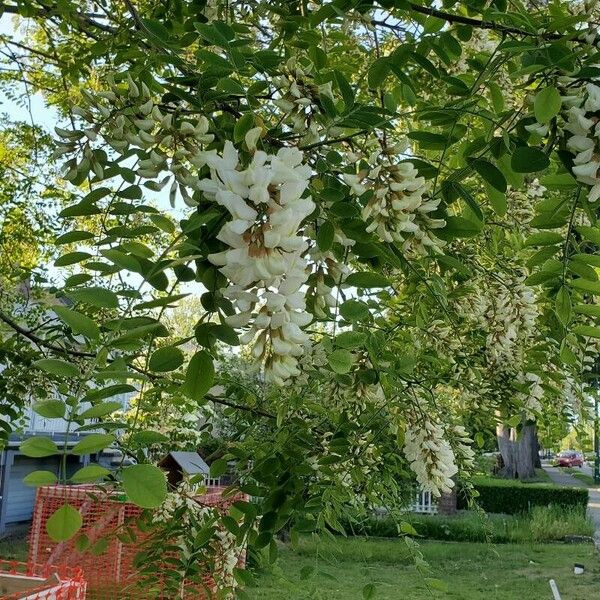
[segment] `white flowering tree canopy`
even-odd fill
[[[344,506],[402,505],[413,482],[437,495],[467,478],[475,446],[483,447],[499,422],[516,428],[535,423],[549,431],[588,414],[584,391],[593,379],[600,332],[599,226],[600,186],[600,8],[595,1],[512,2],[487,0],[429,2],[349,0],[307,1],[144,0],[98,1],[6,0],[0,4],[1,19],[16,23],[15,34],[2,34],[4,62],[19,66],[2,75],[1,85],[39,93],[58,121],[43,177],[36,180],[26,202],[33,203],[52,185],[64,194],[46,213],[59,220],[50,280],[38,303],[54,311],[57,319],[25,321],[9,308],[11,276],[3,274],[2,340],[11,379],[31,388],[60,391],[35,405],[38,414],[66,420],[70,431],[93,430],[80,448],[62,447],[44,436],[26,441],[21,450],[31,456],[85,454],[114,444],[136,461],[113,476],[128,496],[147,508],[163,505],[167,492],[162,474],[151,464],[164,450],[210,446],[214,478],[229,470],[234,487],[255,497],[255,503],[238,506],[240,519],[222,524],[238,544],[268,545],[284,525],[296,533],[327,527],[338,530]],[[133,393],[132,412],[119,416],[115,394]],[[16,355],[28,358],[26,374],[16,367]],[[15,416],[22,406],[9,383]],[[170,316],[187,310],[181,327]],[[169,510],[187,502],[170,498]]]

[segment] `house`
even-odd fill
[[[31,520],[35,500],[36,488],[28,485],[23,480],[28,474],[37,470],[44,470],[58,473],[61,455],[38,458],[34,458],[23,455],[20,450],[21,443],[28,438],[42,435],[50,438],[62,449],[66,443],[68,449],[93,431],[66,433],[66,420],[44,418],[37,414],[29,406],[25,417],[26,424],[19,433],[12,433],[4,449],[0,451],[0,536],[5,532],[7,525]],[[67,456],[67,474],[71,474],[90,463],[97,461],[101,457],[97,454],[79,456],[71,455]],[[112,399],[120,401],[126,409],[130,394],[123,394]]]
[[[174,488],[183,480],[185,476],[203,475],[206,486],[215,486],[220,485],[220,478],[210,478],[210,468],[207,464],[197,452],[172,451],[159,462],[159,466],[165,471],[169,485]]]
[[[13,430],[4,446],[0,446],[0,537],[8,525],[29,520],[32,516],[36,492],[36,488],[25,483],[24,478],[33,471],[42,470],[58,473],[62,457],[58,455],[36,458],[26,456],[21,453],[20,446],[24,440],[38,436],[50,437],[61,450],[65,445],[69,448],[94,431],[77,432],[71,429],[67,434],[67,422],[63,419],[46,418],[34,412],[32,406],[37,399],[31,393],[27,399],[29,404],[23,416],[19,416],[19,423],[23,423],[18,429],[8,414],[0,414],[0,420],[4,420],[4,429]],[[66,473],[70,475],[97,457],[86,455],[80,456],[68,455]],[[25,297],[23,303],[12,306],[12,316],[25,314],[36,302],[31,302]],[[111,398],[122,403],[123,409],[127,408],[131,394],[127,393]],[[41,313],[44,319],[57,319],[57,316],[51,309]],[[7,327],[4,332],[15,335],[20,335]],[[0,376],[6,365],[0,364]]]

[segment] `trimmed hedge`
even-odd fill
[[[496,513],[515,514],[529,511],[533,506],[548,506],[552,505],[585,510],[588,502],[588,490],[584,488],[556,486],[552,484],[536,483],[525,484],[517,481],[486,478],[474,478],[473,482],[475,490],[480,494],[474,499],[482,509],[489,513]],[[463,509],[469,508],[465,494],[458,493],[458,508]]]

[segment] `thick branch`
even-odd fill
[[[545,39],[558,39],[562,37],[560,34],[554,33],[537,34],[539,33],[504,25],[491,21],[486,21],[449,13],[434,8],[422,6],[414,3],[410,3],[411,9],[415,12],[447,21],[449,23],[457,23],[471,26],[476,28],[493,30],[501,32],[525,36],[537,37],[541,37]],[[372,24],[389,28],[395,30],[400,27],[380,20],[372,20]]]

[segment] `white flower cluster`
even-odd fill
[[[318,109],[319,98],[324,95],[334,101],[331,82],[320,85],[315,85],[309,82],[310,73],[313,67],[310,63],[301,66],[296,58],[292,57],[287,61],[284,73],[273,78],[273,83],[278,89],[280,97],[272,102],[285,113],[287,118],[290,122],[292,131],[303,135],[299,144],[303,146],[320,141],[319,124],[318,120],[322,118]]]
[[[544,390],[541,384],[542,380],[540,376],[534,373],[528,372],[520,374],[519,381],[522,385],[527,387],[527,392],[519,394],[521,400],[528,418],[535,418],[536,415],[542,413],[542,406],[541,402],[544,396]]]
[[[523,283],[522,278],[518,277],[501,286],[492,286],[488,294],[488,307],[485,314],[488,331],[486,343],[486,352],[491,363],[501,367],[507,364],[515,364],[524,358],[516,355],[520,341],[530,338],[534,333],[538,312],[534,290]]]
[[[425,198],[430,186],[410,162],[393,162],[390,157],[404,151],[402,146],[397,149],[387,149],[384,153],[374,152],[368,159],[366,168],[362,168],[355,174],[344,173],[344,180],[350,187],[353,194],[360,197],[369,192],[370,196],[362,212],[362,218],[368,222],[367,231],[376,233],[380,239],[386,242],[404,242],[405,251],[413,250],[422,255],[426,255],[430,249],[440,254],[445,243],[435,236],[432,230],[445,227],[446,221],[432,218],[428,215],[438,208],[440,201]]]
[[[330,318],[330,310],[336,306],[336,299],[333,294],[333,288],[341,285],[350,273],[350,268],[346,264],[339,262],[331,251],[322,251],[315,245],[309,249],[310,260],[313,272],[310,276],[308,283],[307,297],[312,298],[311,312],[318,318],[325,319]]]
[[[194,551],[195,538],[198,533],[197,524],[206,524],[217,523],[214,535],[210,542],[211,559],[212,567],[210,574],[214,583],[214,590],[220,598],[233,598],[232,592],[237,586],[233,571],[238,564],[243,551],[237,543],[235,536],[218,523],[218,510],[214,507],[204,506],[198,501],[196,488],[190,485],[187,481],[183,481],[175,490],[169,493],[161,505],[153,514],[153,522],[158,525],[172,523],[176,513],[178,517],[178,528],[186,531],[170,542],[178,546],[184,555]]]
[[[438,497],[443,493],[449,493],[455,485],[452,478],[458,471],[454,451],[441,425],[422,412],[411,414],[407,424],[403,451],[422,489],[426,491],[431,491],[434,496]]]
[[[600,87],[592,83],[588,83],[568,96],[563,97],[563,104],[568,107],[565,113],[565,124],[563,129],[571,134],[567,139],[567,148],[576,154],[572,171],[578,181],[591,186],[588,197],[589,202],[594,202],[600,198],[600,126],[595,114],[600,108]]]
[[[343,488],[351,492],[350,496],[354,496],[354,487],[362,484],[376,469],[381,460],[381,454],[372,440],[372,436],[369,432],[362,433],[354,432],[348,440],[348,450],[341,454],[339,447],[335,445],[335,440],[332,432],[326,432],[321,442],[321,448],[318,453],[319,458],[315,463],[316,468],[322,475]],[[329,460],[321,461],[322,459],[336,457],[336,461]]]
[[[293,385],[295,390],[300,393],[308,387],[310,383],[315,383],[319,375],[329,374],[327,367],[328,363],[327,358],[327,352],[321,343],[315,342],[316,343],[308,342],[304,347],[303,353],[298,359],[298,368],[300,373],[294,378]]]
[[[536,178],[529,183],[526,193],[528,197],[533,198],[542,198],[547,190],[547,188],[541,184],[539,180]]]
[[[468,470],[472,468],[474,464],[475,454],[472,447],[473,440],[469,436],[463,425],[454,425],[449,428],[448,434],[452,445],[456,460],[456,464],[463,470]]]
[[[304,255],[309,243],[301,236],[301,222],[313,212],[315,206],[310,197],[302,197],[308,185],[311,174],[310,166],[304,165],[302,152],[296,149],[282,148],[273,156],[257,150],[246,169],[241,168],[237,151],[230,142],[226,142],[222,155],[215,151],[204,153],[203,158],[210,168],[211,178],[200,181],[199,187],[208,198],[225,207],[233,218],[222,227],[217,238],[228,246],[227,250],[210,255],[209,260],[218,267],[232,284],[222,291],[224,296],[233,302],[238,312],[226,319],[232,327],[250,327],[241,337],[242,343],[254,342],[252,353],[254,357],[264,363],[267,379],[281,385],[290,377],[298,374],[297,357],[301,355],[309,336],[301,329],[312,321],[312,317],[305,309],[305,295],[301,288],[307,280],[307,261]]]
[[[573,0],[567,3],[570,13],[574,15],[584,15],[588,18],[575,25],[583,32],[583,39],[590,44],[593,44],[597,39],[599,34],[598,19],[598,0]]]
[[[63,177],[68,180],[74,180],[82,173],[92,170],[100,180],[105,176],[97,153],[90,146],[100,135],[117,154],[125,155],[132,149],[138,149],[139,160],[136,166],[136,174],[145,179],[155,179],[165,171],[171,172],[159,182],[151,181],[145,185],[156,192],[162,190],[172,178],[170,189],[170,201],[174,204],[178,189],[186,204],[192,206],[196,205],[187,189],[198,190],[199,179],[192,169],[203,166],[203,146],[213,141],[214,136],[208,133],[209,123],[205,117],[189,120],[175,115],[175,106],[159,106],[155,103],[150,90],[145,83],[135,82],[129,74],[124,83],[117,84],[109,77],[110,90],[93,93],[85,90],[81,92],[90,105],[84,108],[75,106],[72,110],[73,114],[80,116],[86,124],[76,130],[55,129],[61,140],[53,156],[57,157],[80,151],[78,141],[84,139],[83,158],[78,164],[74,157],[63,165]]]

